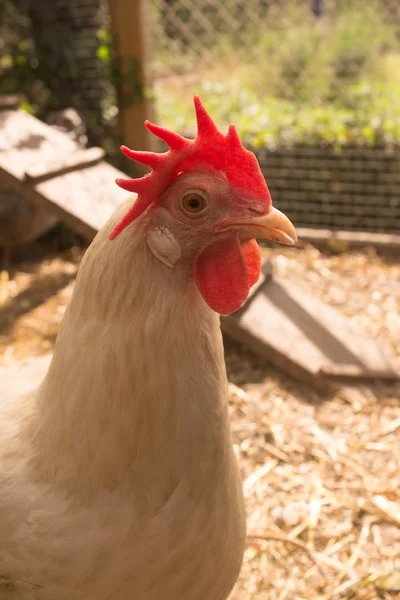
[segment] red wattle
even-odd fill
[[[261,254],[259,246],[256,240],[252,239],[242,245],[242,248],[246,262],[248,271],[248,280],[250,289],[258,280],[260,275],[261,269]]]
[[[194,273],[197,286],[208,306],[216,312],[222,315],[229,314],[239,309],[247,298],[250,288],[258,279],[260,273],[261,263],[260,251],[256,242],[252,241],[245,243],[242,247],[237,237],[229,237],[215,242],[204,248],[197,256],[194,263]]]

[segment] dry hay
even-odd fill
[[[248,544],[241,576],[230,600],[345,600],[400,599],[400,387],[379,385],[351,387],[328,393],[318,392],[285,376],[237,345],[227,341],[226,354],[230,391],[233,439],[243,476],[248,518]],[[400,354],[400,268],[394,259],[380,258],[372,249],[329,256],[310,246],[299,250],[264,251],[273,256],[277,271],[334,306],[387,343],[398,367]],[[40,354],[51,349],[71,288],[71,283],[64,287],[74,276],[82,251],[77,251],[19,265],[9,281],[4,277],[0,289],[0,362],[4,364],[27,355]]]
[[[378,591],[379,586],[400,590],[400,517],[399,463],[400,455],[400,403],[387,391],[381,390],[379,394],[369,389],[344,390],[331,397],[322,397],[292,386],[284,392],[278,379],[272,378],[265,384],[246,385],[246,389],[231,387],[231,402],[233,437],[243,474],[248,516],[249,543],[238,592],[233,598],[240,599],[383,598]],[[378,577],[397,571],[397,581]]]

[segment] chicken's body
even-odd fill
[[[237,576],[242,558],[245,530],[241,486],[230,437],[226,379],[219,319],[197,294],[179,295],[184,272],[169,269],[168,293],[145,274],[164,268],[138,236],[123,236],[108,249],[107,235],[116,218],[97,236],[80,269],[71,305],[67,311],[48,375],[35,397],[0,402],[0,598],[47,600],[98,600],[115,598],[138,600],[225,600]],[[116,298],[117,286],[104,284],[107,278],[129,277],[133,267],[135,274],[125,292]],[[144,301],[153,298],[145,323],[138,319]],[[104,296],[104,288],[113,292],[113,299]],[[196,339],[196,344],[187,346],[187,339]],[[85,364],[85,377],[79,377]]]

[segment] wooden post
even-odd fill
[[[323,0],[312,0],[312,10],[315,16],[317,17],[321,17],[323,13]]]
[[[120,130],[123,141],[129,148],[139,150],[154,150],[153,137],[144,126],[145,119],[153,120],[153,110],[152,102],[145,96],[140,98],[140,91],[143,85],[148,91],[150,83],[146,69],[149,49],[147,41],[148,26],[146,22],[147,0],[109,0],[112,30],[116,43],[115,50],[121,66],[121,84],[119,92],[119,108]]]

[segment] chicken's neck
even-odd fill
[[[107,490],[138,485],[155,496],[154,503],[162,501],[161,496],[171,492],[183,473],[201,480],[210,476],[210,468],[217,469],[219,461],[231,460],[225,368],[219,318],[206,306],[183,268],[170,269],[153,256],[140,233],[127,230],[114,242],[108,242],[106,235],[112,223],[94,241],[82,263],[71,302],[67,310],[57,342],[53,361],[38,398],[38,414],[40,425],[37,437],[41,465],[46,476],[56,478],[68,488],[79,486],[80,494],[102,486]]]

